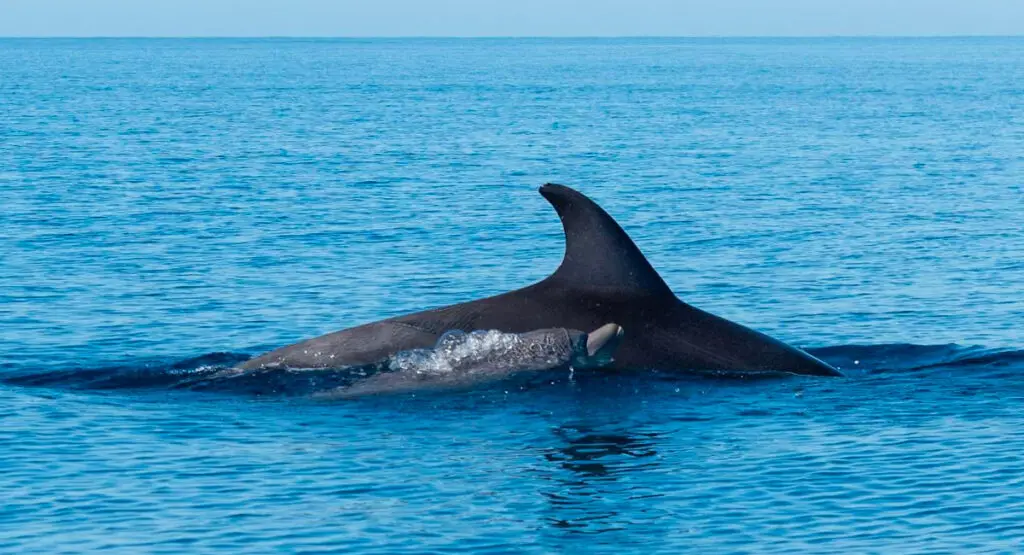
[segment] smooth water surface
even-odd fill
[[[0,552],[244,553],[285,552],[828,552],[1015,553],[1024,546],[1024,39],[819,40],[1,40],[0,52]],[[616,217],[683,300],[803,347],[843,369],[846,379],[799,378],[735,379],[688,376],[674,372],[554,374],[527,384],[500,384],[466,392],[326,402],[308,398],[319,382],[290,375],[229,388],[180,387],[181,381],[277,346],[370,320],[505,291],[541,279],[556,267],[563,251],[560,222],[535,189],[547,180],[577,186]]]

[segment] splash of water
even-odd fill
[[[529,366],[544,369],[560,364],[565,359],[564,346],[559,346],[555,340],[547,337],[540,341],[525,342],[519,335],[492,330],[475,331],[468,333],[458,330],[445,332],[433,348],[405,351],[393,355],[386,363],[388,370],[395,372],[413,372],[418,374],[443,375],[458,371],[471,371],[478,368],[505,370]]]
[[[324,370],[278,370],[239,374],[226,379],[217,379],[218,375],[249,358],[249,354],[216,352],[176,361],[147,360],[121,361],[114,365],[69,368],[9,367],[0,368],[0,383],[20,386],[96,390],[171,388],[175,389],[208,390],[257,395],[303,395],[349,385],[383,371],[399,371],[442,374],[505,363],[520,367],[526,364],[541,366],[557,363],[559,359],[555,344],[522,341],[519,336],[494,331],[470,332],[449,332],[433,348],[399,353],[381,364],[364,367]],[[950,345],[888,345],[842,345],[815,349],[811,352],[843,370],[851,380],[873,375],[897,376],[910,373],[917,375],[954,375],[965,373],[976,379],[982,374],[994,380],[1019,373],[1024,357],[1024,350],[991,349]],[[630,374],[640,379],[661,380],[690,380],[696,373],[682,369],[664,369],[660,371]]]

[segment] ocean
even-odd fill
[[[838,39],[2,39],[0,51],[0,552],[13,553],[682,553],[1018,553],[1024,547],[1024,38]],[[548,181],[577,187],[616,218],[684,301],[806,349],[843,370],[846,378],[705,376],[672,370],[559,374],[538,383],[327,402],[309,397],[309,376],[213,391],[179,385],[193,376],[295,341],[384,317],[500,293],[541,280],[559,264],[564,246],[559,219],[535,189]]]

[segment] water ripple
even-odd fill
[[[1023,272],[1022,39],[352,40],[0,40],[0,495],[0,553],[244,553],[288,552],[655,553],[1015,553],[1024,551],[1024,416]],[[320,402],[307,394],[342,376],[276,374],[218,387],[198,387],[212,373],[277,346],[379,318],[511,290],[543,277],[558,265],[563,246],[558,219],[534,188],[550,180],[580,187],[618,219],[682,299],[800,346],[844,369],[845,380],[784,376],[693,376],[671,372],[554,374],[540,381],[448,393]]]

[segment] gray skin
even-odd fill
[[[430,355],[438,356],[453,364],[441,371],[417,363],[394,371],[380,372],[349,386],[316,395],[317,398],[337,399],[425,391],[467,389],[484,384],[499,382],[520,374],[566,368],[579,369],[599,368],[608,365],[623,335],[622,327],[610,323],[588,334],[581,331],[561,328],[538,330],[510,336],[514,340],[492,350],[453,360],[436,351],[444,349],[440,344],[435,350],[417,354],[426,355],[426,360],[430,360]]]
[[[632,370],[778,372],[825,376],[841,376],[835,368],[803,351],[761,333],[693,307],[676,297],[623,229],[602,208],[581,193],[562,185],[546,184],[539,191],[555,208],[562,222],[566,241],[563,262],[552,275],[533,285],[496,296],[395,317],[336,332],[282,348],[247,361],[240,367],[247,369],[268,367],[323,368],[376,363],[399,351],[432,347],[444,331],[493,329],[511,334],[547,328],[594,329],[606,322],[616,322],[631,332],[620,346],[611,368]]]

